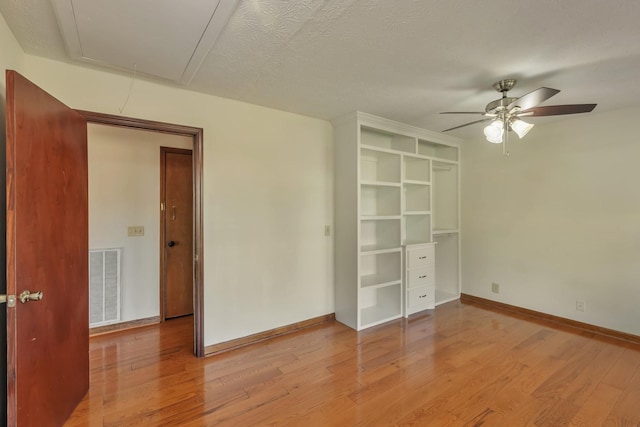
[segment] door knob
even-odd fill
[[[36,292],[32,293],[28,290],[24,290],[19,296],[20,301],[24,304],[25,303],[29,301],[37,301],[42,300],[43,296],[43,292],[41,291]]]
[[[173,247],[176,243],[174,241],[170,241],[166,244],[170,247]]]

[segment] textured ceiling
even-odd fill
[[[315,0],[240,0],[234,13],[187,88],[193,90],[320,118],[331,119],[355,110],[363,111],[435,130],[442,130],[471,120],[469,116],[441,116],[440,111],[478,111],[500,95],[491,88],[492,83],[504,77],[520,80],[510,96],[519,96],[542,85],[563,90],[544,105],[598,102],[597,112],[639,104],[640,97],[640,2],[636,0],[540,0],[536,1],[506,0],[422,0],[418,1],[358,0],[325,1]],[[51,4],[48,0],[0,0],[0,9],[26,53],[69,61]],[[479,125],[451,132],[463,137],[480,131]],[[203,2],[173,2],[175,8],[195,7]],[[530,119],[539,124],[558,118]]]

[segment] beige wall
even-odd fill
[[[21,48],[15,39],[2,15],[0,13],[0,70],[11,69],[22,71],[24,55]],[[0,149],[0,170],[5,170],[6,164],[6,152],[4,148],[6,141],[6,84],[4,74],[0,79],[0,142],[3,149]],[[0,237],[4,242],[6,234],[6,212],[3,207],[0,211],[0,224],[4,224],[0,229]],[[3,272],[6,270],[6,258],[5,245],[0,245],[0,267]],[[4,293],[6,289],[6,275],[2,274],[0,280],[0,293]],[[4,191],[0,191],[0,206],[5,206],[6,200],[6,195]],[[6,176],[2,172],[0,180],[0,188],[5,188],[6,184]]]
[[[3,16],[0,14],[0,70],[12,69],[22,73],[24,66],[24,54],[22,49],[14,37]],[[4,73],[0,81],[0,86],[2,89],[3,101],[6,87]],[[1,106],[4,112],[4,101]],[[4,131],[2,134],[2,138],[4,138]]]
[[[89,222],[89,249],[121,248],[121,321],[127,321],[159,316],[160,312],[159,282],[160,220],[160,146],[192,149],[192,139],[188,137],[109,126],[89,124],[88,129]],[[144,237],[127,237],[127,226],[144,226]]]
[[[479,138],[464,142],[462,174],[462,268],[463,292],[640,336],[640,318],[637,304],[640,293],[640,170],[640,144],[636,124],[640,109],[636,107],[612,112],[587,114],[556,121],[537,119],[538,125],[521,141],[516,138],[511,145],[511,157],[502,157],[500,146],[481,140],[482,129],[478,128]],[[586,312],[575,311],[577,299],[586,301]],[[490,290],[492,281],[500,284],[500,294],[493,294]]]
[[[204,128],[204,250],[205,346],[334,312],[333,285],[332,238],[323,237],[324,225],[332,222],[332,130],[329,122],[138,80],[122,115]],[[72,108],[119,114],[130,86],[131,77],[88,69],[25,54],[26,76]]]
[[[24,54],[7,25],[4,18],[0,13],[0,70],[10,69],[22,71]],[[4,171],[6,167],[6,153],[5,149],[6,141],[6,86],[4,74],[0,79],[0,170]],[[3,189],[0,193],[0,235],[1,242],[6,240],[6,211],[4,207],[6,203],[6,195]],[[0,246],[0,271],[2,272],[0,280],[0,293],[6,293],[6,248],[4,244]],[[6,352],[4,346],[0,346],[0,365],[6,366]],[[6,313],[0,314],[0,328],[6,332]],[[0,383],[6,384],[7,380],[7,374],[6,369],[0,369]],[[4,189],[6,187],[6,176],[3,171],[0,175],[0,188]],[[6,403],[0,406],[0,419],[6,420]],[[0,395],[0,399],[6,399],[6,388],[4,388]],[[6,335],[4,341],[6,342]]]
[[[500,148],[477,139],[465,142],[462,151],[462,252],[463,292],[640,335],[637,309],[640,245],[640,205],[637,188],[640,170],[636,165],[640,150],[633,124],[640,110],[632,108],[610,113],[595,113],[556,122],[542,120],[523,142],[514,141],[509,159],[501,156]],[[323,226],[332,222],[332,130],[328,122],[137,80],[123,115],[204,128],[205,341],[207,345],[333,312],[332,238],[322,237]],[[4,23],[0,22],[1,65],[23,71],[29,78],[72,107],[119,115],[131,82],[130,76],[87,69],[23,54]],[[575,299],[586,301],[586,313],[575,311]],[[490,282],[501,283],[501,294],[490,293]]]

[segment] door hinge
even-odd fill
[[[164,204],[162,201],[160,205],[161,209],[161,211],[164,211]]]
[[[16,303],[16,296],[14,295],[0,295],[0,303],[7,303],[8,307],[15,307]]]

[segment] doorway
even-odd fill
[[[204,357],[203,316],[203,270],[202,266],[203,256],[202,201],[202,135],[202,129],[186,126],[144,120],[78,110],[78,112],[84,116],[88,123],[100,124],[176,135],[187,136],[193,141],[192,148],[192,223],[192,261],[191,265],[192,277],[192,290],[193,294],[192,301],[194,329],[194,354],[199,357]]]

